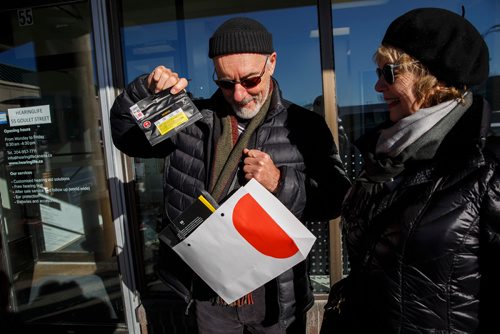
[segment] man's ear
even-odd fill
[[[269,62],[269,69],[270,75],[273,75],[275,68],[276,64],[277,56],[276,52],[273,52],[269,57],[268,64]]]

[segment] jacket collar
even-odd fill
[[[410,164],[408,168],[410,172],[413,168],[416,172],[404,181],[404,185],[409,185],[416,184],[433,180],[441,176],[455,174],[466,174],[471,170],[484,165],[486,160],[483,152],[489,127],[490,111],[481,96],[475,96],[471,106],[452,129],[445,137],[436,155],[435,159],[419,166],[418,162],[413,166]]]

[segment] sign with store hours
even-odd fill
[[[9,126],[21,126],[51,123],[50,105],[38,105],[40,106],[35,106],[19,108],[11,108],[7,110],[8,112]]]

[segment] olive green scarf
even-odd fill
[[[244,132],[238,137],[237,120],[233,113],[229,113],[220,119],[222,131],[221,135],[218,139],[215,147],[214,156],[209,188],[213,197],[217,201],[222,200],[227,194],[236,174],[237,168],[241,160],[243,148],[247,148],[250,139],[252,135],[258,127],[264,120],[267,114],[269,108],[271,97],[270,93],[261,109],[250,121]]]

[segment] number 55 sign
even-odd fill
[[[19,26],[26,26],[33,25],[33,13],[31,8],[23,8],[25,9],[21,9],[17,10],[17,15]]]

